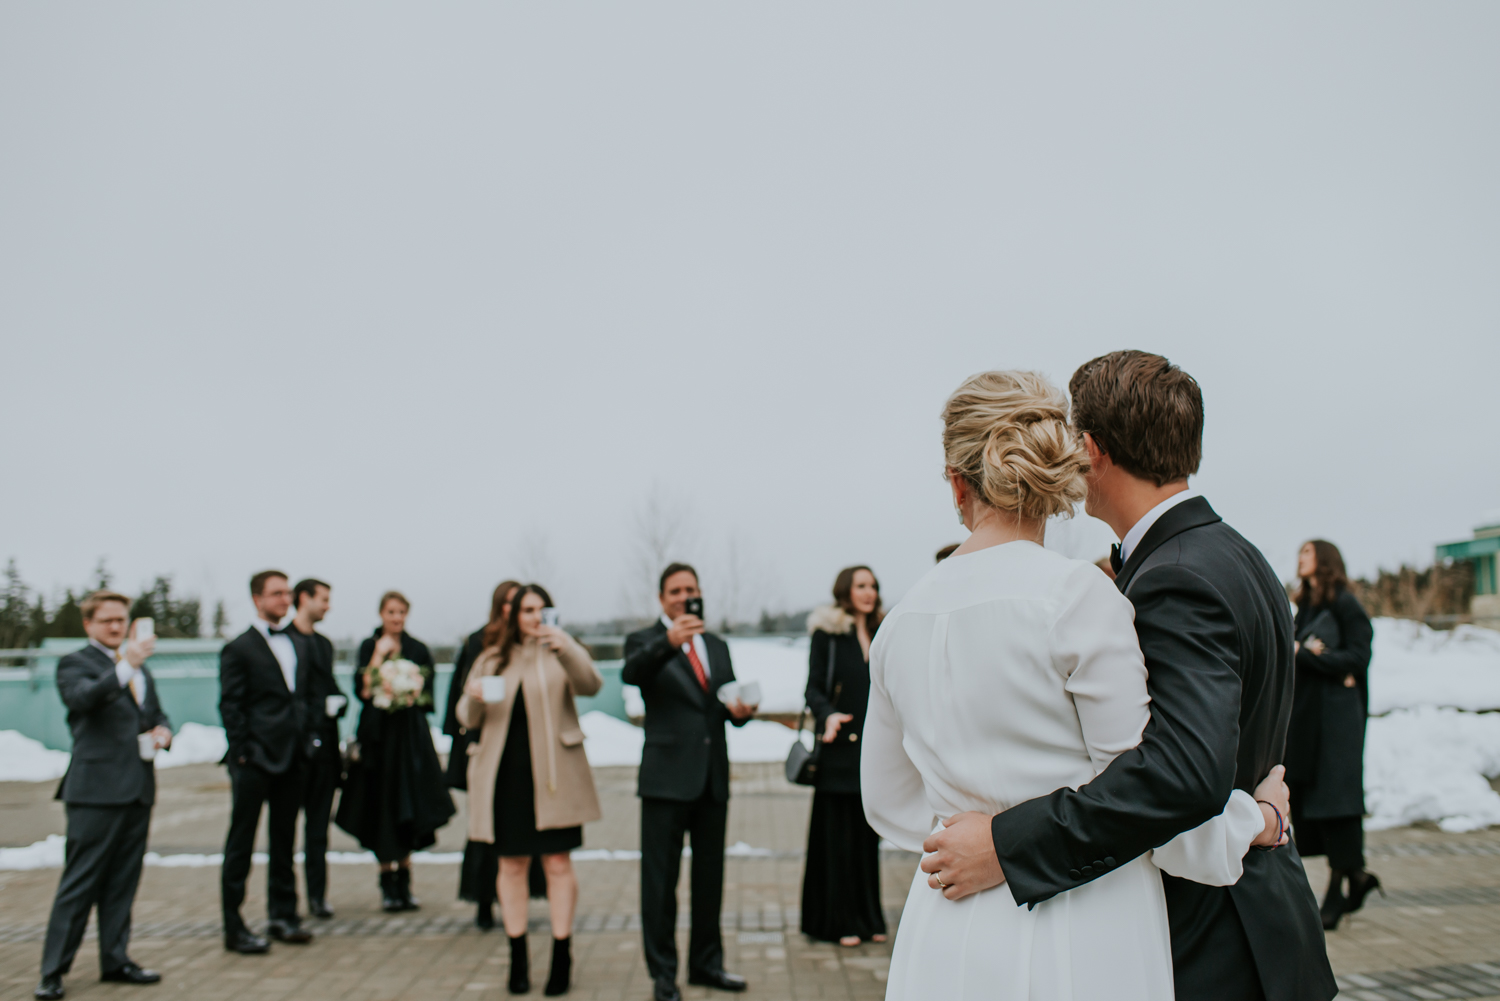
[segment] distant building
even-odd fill
[[[1472,564],[1474,573],[1474,596],[1470,610],[1475,624],[1500,629],[1500,579],[1497,575],[1497,555],[1500,551],[1500,512],[1496,512],[1485,518],[1485,523],[1476,528],[1472,539],[1438,545],[1435,552],[1438,561],[1464,561]]]

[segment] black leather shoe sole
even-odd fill
[[[33,990],[33,997],[45,1001],[58,1001],[65,997],[65,990],[60,981],[55,984],[49,984],[45,979]]]

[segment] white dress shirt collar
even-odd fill
[[[1197,491],[1190,488],[1173,495],[1164,500],[1147,512],[1126,534],[1120,544],[1120,557],[1122,564],[1129,559],[1130,554],[1153,525],[1168,511],[1179,504],[1200,495]]]
[[[270,634],[273,625],[258,617],[252,621],[252,625],[260,632],[267,642],[281,669],[288,690],[295,692],[296,686],[297,656],[292,639],[284,633]]]
[[[90,638],[88,642],[92,646],[105,654],[113,661],[118,661],[120,654],[118,649],[111,649],[95,639]]]

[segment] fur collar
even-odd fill
[[[817,608],[810,613],[807,620],[807,628],[810,635],[819,630],[835,635],[847,634],[853,631],[855,623],[853,616],[835,604]]]

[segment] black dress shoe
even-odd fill
[[[663,977],[653,980],[653,1001],[681,1001],[681,996],[674,980]]]
[[[142,968],[132,962],[128,962],[115,970],[103,973],[100,977],[101,981],[137,984],[155,984],[161,980],[161,976],[158,972]]]
[[[325,900],[321,898],[310,898],[308,902],[308,909],[311,916],[319,919],[326,920],[332,919],[335,915],[333,909],[329,907]]]
[[[708,971],[690,974],[688,982],[692,985],[701,986],[706,986],[720,990],[734,992],[742,992],[746,990],[748,985],[746,979],[739,975],[726,972],[722,970]]]
[[[264,938],[255,935],[247,931],[242,931],[226,938],[225,945],[226,950],[244,954],[263,954],[268,952],[270,948],[269,942]]]
[[[270,937],[279,941],[290,944],[309,944],[313,939],[313,933],[303,928],[296,922],[276,919],[269,921],[267,925],[267,932]]]
[[[61,975],[51,975],[42,977],[33,993],[34,997],[43,1001],[58,1001],[65,996]]]

